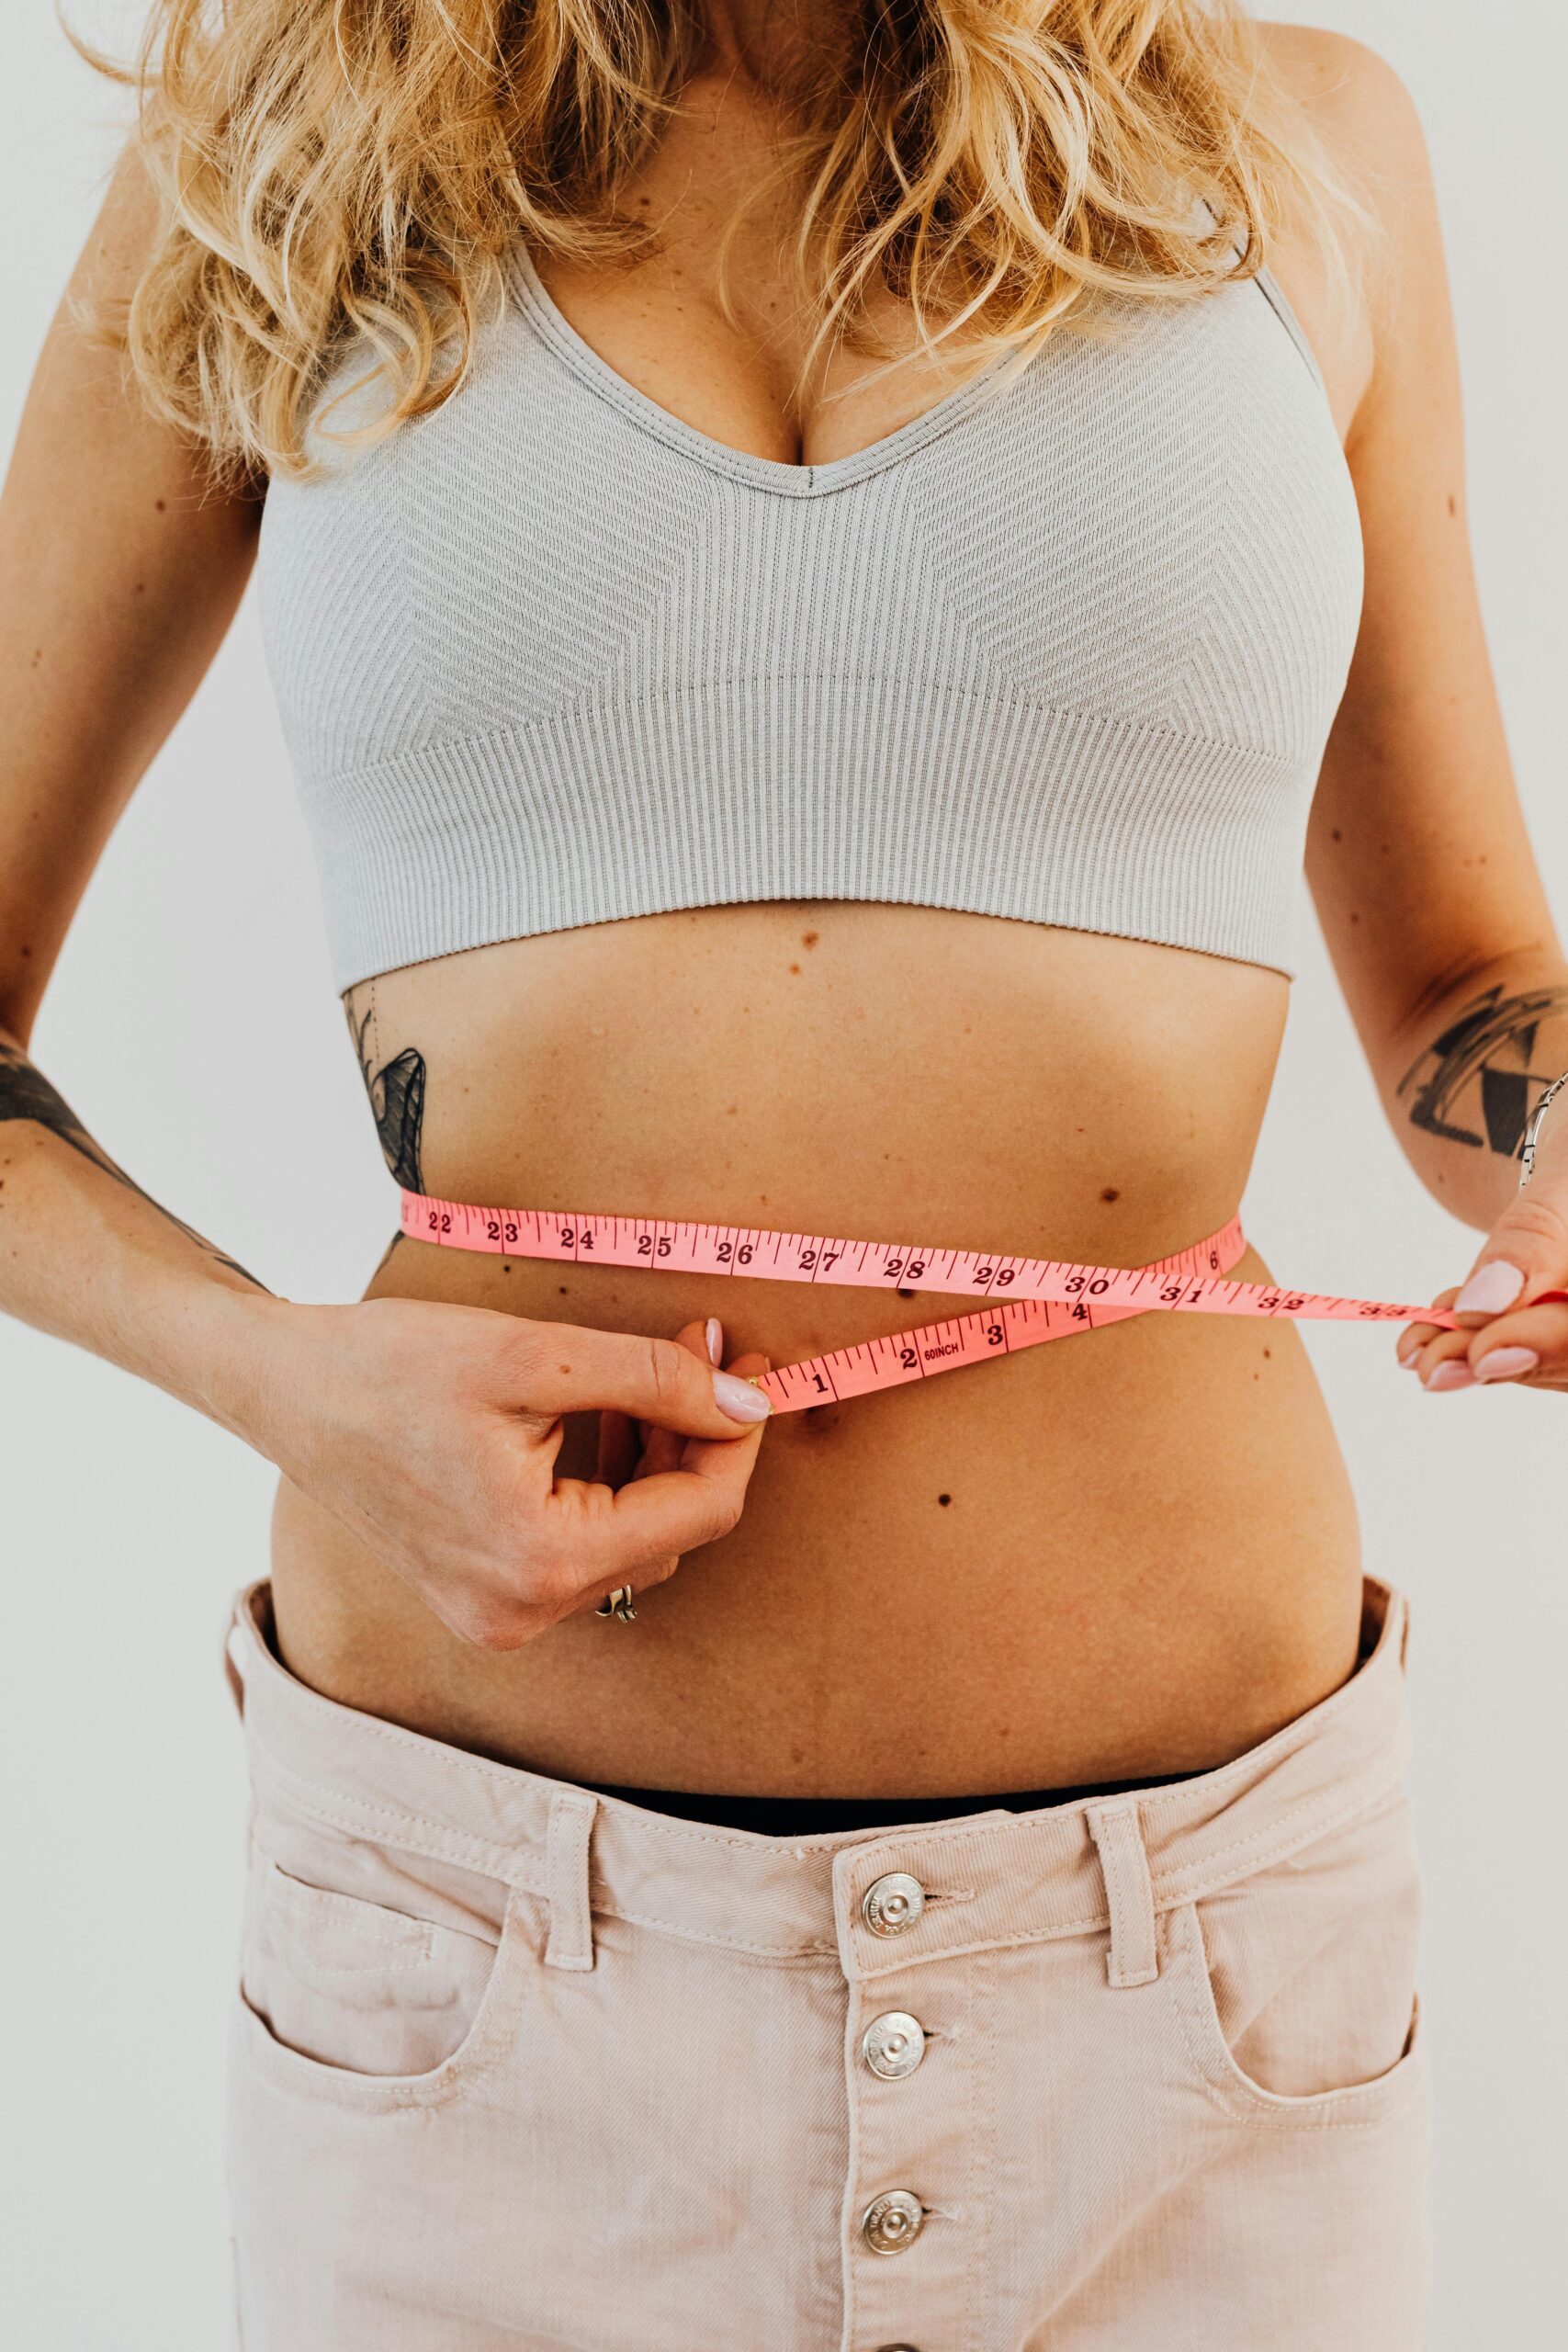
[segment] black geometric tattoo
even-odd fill
[[[1416,1084],[1410,1113],[1412,1123],[1436,1136],[1514,1158],[1519,1157],[1525,1131],[1540,1091],[1559,1074],[1557,1070],[1534,1070],[1529,1067],[1541,1023],[1568,1013],[1568,989],[1559,984],[1504,998],[1500,984],[1472,1001],[1411,1066],[1396,1090],[1400,1096]]]
[[[344,998],[344,1011],[387,1165],[400,1187],[422,1194],[421,1147],[426,1085],[426,1066],[423,1056],[414,1048],[405,1048],[377,1070],[374,1037],[375,996],[372,983],[363,1018],[357,1018],[352,989]],[[372,1035],[372,1050],[367,1053],[367,1033]]]
[[[143,1201],[200,1247],[213,1260],[265,1294],[265,1287],[252,1273],[149,1195],[106,1154],[46,1077],[15,1046],[0,1041],[0,1121],[29,1121],[47,1129]]]

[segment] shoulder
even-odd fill
[[[1335,407],[1342,433],[1347,432],[1390,345],[1423,321],[1438,335],[1447,313],[1446,277],[1433,176],[1419,112],[1406,84],[1382,56],[1358,40],[1314,28],[1265,22],[1258,26],[1266,68],[1287,106],[1298,109],[1348,203],[1336,222],[1348,269],[1327,266],[1310,222],[1283,222],[1270,258],[1320,343],[1320,358],[1338,394]]]
[[[1266,61],[1279,86],[1299,108],[1364,203],[1383,218],[1413,187],[1430,182],[1426,141],[1417,107],[1409,88],[1387,60],[1358,39],[1316,28],[1263,21],[1257,28]]]

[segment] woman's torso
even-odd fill
[[[950,1377],[782,1419],[767,1430],[740,1525],[640,1600],[632,1627],[582,1613],[506,1656],[464,1646],[407,1588],[285,1479],[274,1516],[274,1577],[280,1646],[296,1673],[335,1698],[461,1745],[570,1777],[642,1786],[807,1794],[961,1794],[1199,1768],[1235,1754],[1334,1688],[1354,1663],[1360,1611],[1357,1522],[1341,1460],[1306,1355],[1292,1328],[1155,1314]],[[1138,1264],[1223,1225],[1241,1197],[1280,1044],[1289,982],[1266,962],[1050,920],[805,892],[664,909],[423,955],[344,993],[364,1072],[419,1068],[391,1151],[417,1150],[418,1188],[452,1199],[638,1214]],[[679,135],[654,169],[655,196],[681,188],[664,260],[627,275],[551,273],[547,300],[619,377],[714,442],[831,470],[944,397],[949,382],[910,370],[791,420],[783,396],[799,345],[776,326],[760,259],[743,334],[717,313],[711,261],[724,175],[709,174],[711,215],[682,177]],[[761,1348],[778,1364],[974,1304],[466,1256],[400,1242],[369,1287],[622,1330],[671,1332],[695,1315],[724,1317],[727,1355]],[[1224,502],[1179,449],[1162,454],[1167,499]],[[593,1475],[595,1430],[569,1420],[559,1475]],[[1201,599],[1217,560],[1190,534],[1174,544]],[[1293,368],[1306,367],[1253,286],[1222,298],[1251,301]],[[1186,649],[1179,691],[1201,715],[1203,663]],[[960,413],[944,438],[992,430],[997,407]],[[438,591],[422,625],[465,624]],[[1224,611],[1206,640],[1219,667],[1231,642]],[[1292,678],[1268,684],[1289,731]],[[1114,490],[1130,514],[1158,481]]]

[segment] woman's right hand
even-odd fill
[[[637,1590],[670,1577],[683,1555],[728,1532],[738,1521],[767,1416],[767,1398],[743,1376],[770,1369],[765,1356],[744,1354],[724,1372],[710,1364],[700,1321],[672,1339],[640,1337],[443,1303],[382,1297],[344,1306],[276,1303],[251,1379],[243,1434],[399,1575],[460,1638],[489,1650],[512,1650],[625,1584]],[[566,1412],[602,1411],[600,1466],[617,1465],[626,1482],[555,1477]],[[763,1408],[758,1418],[740,1419],[725,1406]]]

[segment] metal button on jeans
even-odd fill
[[[919,1883],[908,1873],[895,1872],[879,1877],[867,1888],[862,1899],[861,1911],[866,1925],[876,1934],[886,1937],[901,1933],[919,1920],[925,1906],[925,1893]]]
[[[879,2015],[866,2029],[862,2041],[863,2058],[872,2072],[886,2080],[899,2080],[912,2074],[922,2061],[926,2041],[920,2022],[908,2013],[895,2010]]]
[[[923,2226],[924,2214],[919,2200],[908,2191],[887,2191],[874,2199],[863,2212],[861,2225],[863,2240],[874,2253],[889,2255],[900,2252],[911,2245]]]

